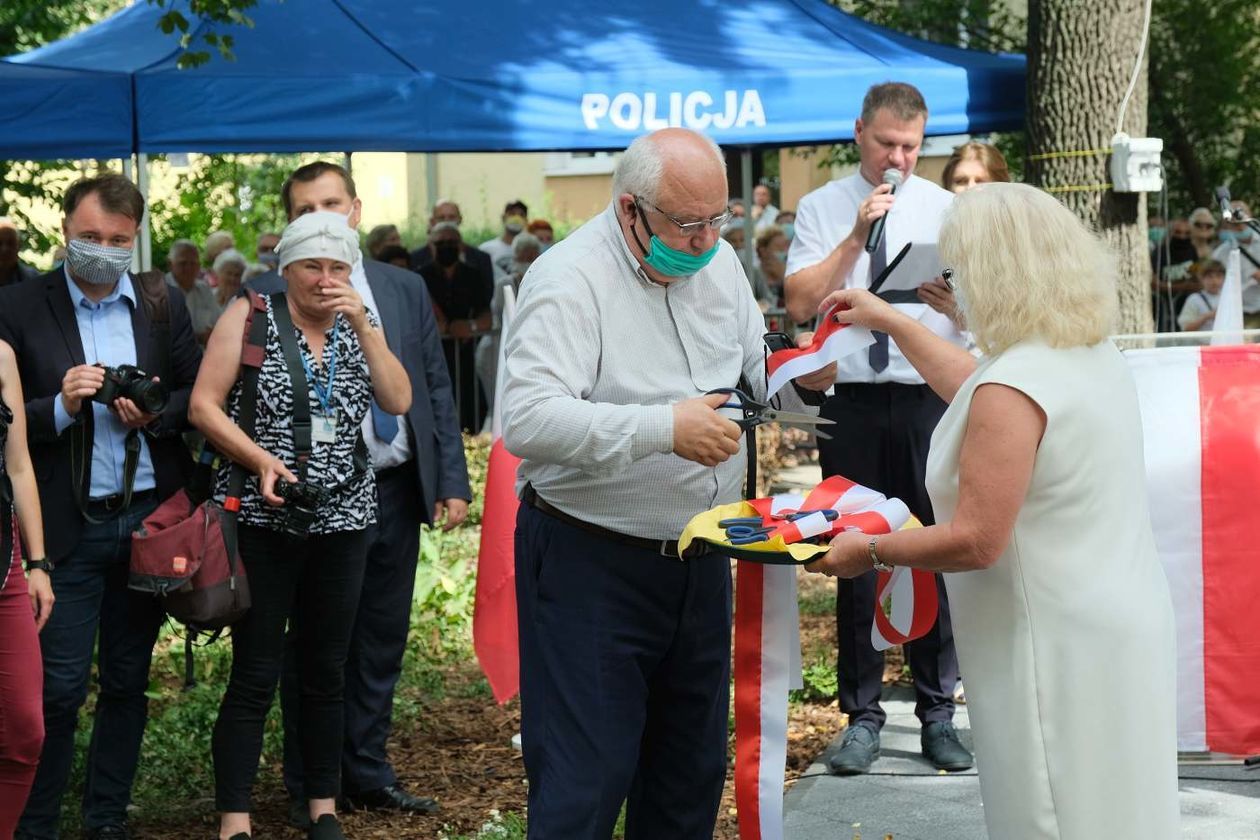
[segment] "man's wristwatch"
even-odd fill
[[[868,543],[868,554],[872,562],[873,568],[878,571],[885,572],[889,572],[893,571],[893,567],[881,561],[877,553],[877,537],[871,537]]]
[[[40,558],[34,558],[26,559],[24,565],[26,571],[29,572],[36,570],[44,571],[45,573],[49,573],[53,572],[54,564],[46,558],[42,557]]]

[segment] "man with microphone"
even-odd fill
[[[928,110],[920,92],[910,84],[887,82],[869,88],[854,130],[860,157],[859,172],[817,188],[800,201],[786,272],[786,308],[794,321],[808,320],[827,293],[844,288],[868,288],[906,243],[933,244],[953,194],[913,174],[923,139]],[[868,350],[839,361],[835,393],[823,406],[820,414],[837,422],[831,440],[818,441],[823,476],[839,475],[903,500],[925,525],[935,521],[923,480],[931,434],[945,407],[885,333]],[[850,718],[841,749],[828,760],[830,772],[840,775],[865,773],[879,756],[879,734],[886,717],[880,705],[884,656],[872,647],[871,634],[877,577],[873,570],[855,579],[838,581],[837,605],[839,706]],[[939,619],[929,633],[904,647],[915,685],[923,754],[939,769],[954,771],[970,768],[973,759],[959,741],[952,724],[958,669],[944,586],[938,574]],[[963,340],[952,321],[922,302],[904,302],[893,299],[941,335],[962,344]],[[942,282],[925,276],[922,287]],[[931,293],[920,287],[919,299]]]

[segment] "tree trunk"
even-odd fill
[[[1028,141],[1027,182],[1051,191],[1106,240],[1119,257],[1119,315],[1116,332],[1151,332],[1152,322],[1145,194],[1116,193],[1101,186],[1110,183],[1109,153],[1037,159],[1033,156],[1060,152],[1110,148],[1120,108],[1140,47],[1144,10],[1143,0],[1114,0],[1104,3],[1087,3],[1076,0],[1028,0]],[[1122,129],[1131,137],[1146,137],[1147,115],[1147,76],[1145,62],[1129,102]]]

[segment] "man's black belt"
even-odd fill
[[[547,502],[539,496],[530,484],[526,484],[522,492],[521,501],[539,512],[577,528],[617,543],[643,549],[667,557],[680,559],[677,540],[657,540],[627,535],[589,523],[565,513]]]
[[[88,514],[95,517],[112,515],[121,512],[126,499],[126,493],[119,493],[104,497],[89,499],[84,506]],[[136,491],[131,496],[130,502],[131,506],[150,501],[156,498],[156,490],[150,489],[142,491]]]

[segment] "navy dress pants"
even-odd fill
[[[623,802],[626,806],[625,840],[711,840],[725,777],[730,667],[731,585],[729,561],[717,555],[684,561],[599,536],[522,505],[519,512],[515,542],[524,761],[529,782],[528,837],[532,840],[609,840]]]
[[[820,461],[824,478],[837,474],[892,497],[900,498],[925,526],[935,522],[924,480],[930,437],[946,406],[927,385],[841,383],[821,410],[821,415],[835,421],[831,440],[819,440]],[[877,576],[873,570],[856,578],[837,580],[838,699],[851,724],[862,722],[881,729],[886,717],[880,705],[885,655],[873,648],[870,639],[874,611]],[[916,689],[916,714],[922,723],[952,720],[954,710],[953,691],[959,674],[944,582],[937,574],[938,620],[929,633],[903,646]]]

